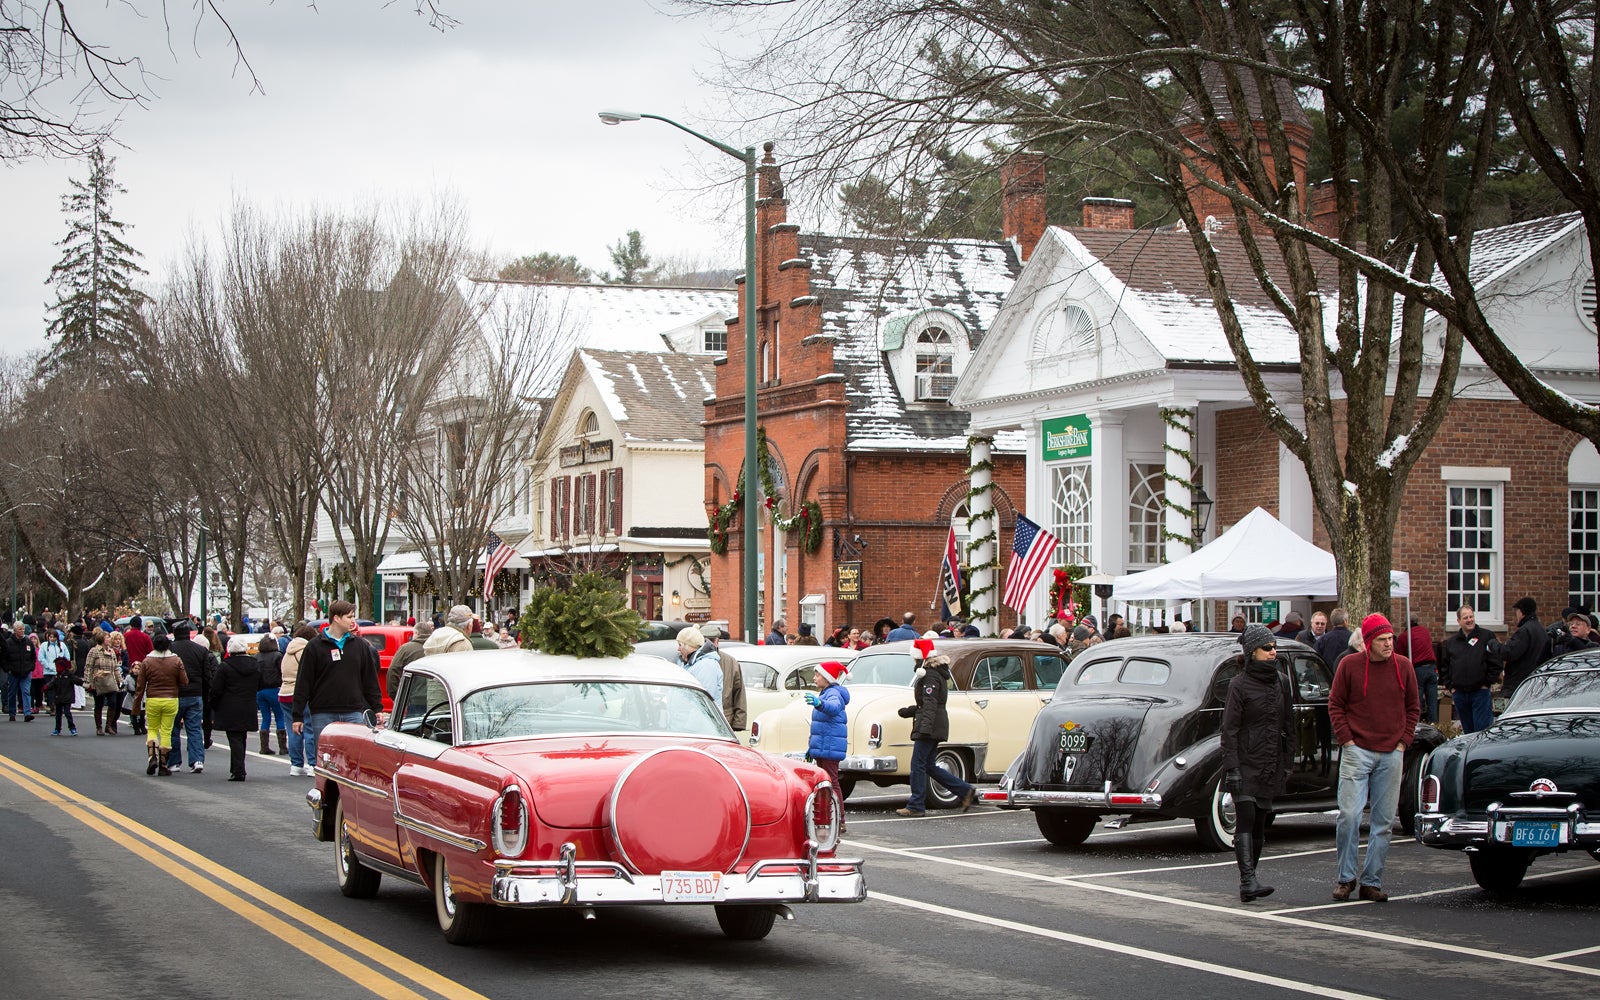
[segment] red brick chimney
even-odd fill
[[[1337,196],[1333,181],[1329,179],[1314,184],[1311,190],[1308,213],[1311,228],[1321,234],[1335,240],[1340,238]]]
[[[1018,244],[1020,258],[1025,262],[1042,237],[1046,226],[1046,176],[1044,155],[1038,152],[1018,151],[1001,166],[1003,223],[1002,237]]]
[[[1126,199],[1103,197],[1085,197],[1082,202],[1082,224],[1084,228],[1128,230],[1134,229],[1135,201]]]

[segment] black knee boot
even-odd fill
[[[1257,880],[1256,865],[1259,858],[1259,840],[1252,831],[1243,829],[1241,824],[1234,837],[1234,846],[1236,861],[1240,874],[1240,898],[1242,902],[1249,902],[1269,895],[1274,891],[1273,887],[1263,885]]]

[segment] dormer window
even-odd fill
[[[946,400],[954,390],[956,379],[954,367],[955,351],[953,339],[948,331],[939,327],[931,327],[917,334],[915,349],[915,398],[919,401]]]
[[[716,353],[725,354],[728,349],[728,332],[726,324],[715,326],[710,326],[703,329],[703,350],[707,353]]]
[[[926,308],[919,311],[898,315],[886,321],[880,332],[880,346],[891,377],[902,400],[908,403],[946,404],[954,391],[961,373],[971,354],[971,335],[959,317],[948,310],[940,308]]]

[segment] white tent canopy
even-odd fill
[[[1186,557],[1154,569],[1113,578],[1113,596],[1121,601],[1211,599],[1250,597],[1307,598],[1337,595],[1337,569],[1334,556],[1293,532],[1259,506],[1217,538]],[[1408,573],[1391,572],[1391,596],[1408,598],[1410,589]]]

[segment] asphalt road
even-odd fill
[[[7,935],[1,994],[20,998],[359,997],[585,997],[624,993],[654,997],[1048,997],[1467,996],[1488,992],[1519,997],[1592,996],[1600,985],[1600,866],[1583,854],[1540,859],[1519,894],[1501,899],[1476,889],[1461,855],[1422,848],[1397,834],[1385,879],[1391,902],[1333,904],[1333,818],[1325,815],[1281,818],[1269,832],[1263,875],[1277,894],[1249,906],[1238,902],[1231,856],[1203,853],[1187,822],[1098,831],[1076,852],[1051,848],[1039,837],[1030,815],[989,809],[903,820],[892,813],[904,796],[864,786],[850,801],[845,852],[868,858],[869,901],[860,905],[800,907],[762,943],[727,942],[705,908],[610,910],[588,923],[569,913],[504,913],[495,942],[476,948],[451,947],[439,935],[427,891],[387,880],[374,901],[347,900],[335,886],[331,846],[311,839],[304,778],[290,778],[283,758],[250,756],[250,781],[227,783],[225,747],[212,748],[205,774],[145,777],[140,738],[87,736],[54,738],[44,718],[0,724],[0,912]]]

